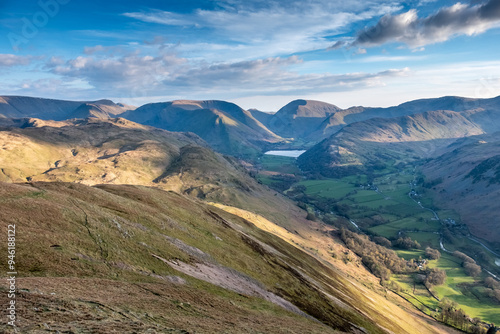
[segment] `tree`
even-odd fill
[[[495,279],[491,277],[486,277],[484,281],[486,287],[493,289],[496,288],[500,289],[500,282],[496,281]]]
[[[425,250],[425,256],[430,259],[432,260],[436,260],[440,258],[441,254],[438,250],[427,247]]]
[[[377,236],[373,238],[373,241],[378,244],[387,248],[390,248],[392,245],[391,241],[384,237],[378,236]]]
[[[470,332],[473,334],[480,334],[484,333],[482,329],[482,326],[478,324],[473,324],[470,328]]]
[[[340,231],[340,236],[348,248],[362,258],[362,263],[376,276],[387,281],[392,273],[400,273],[406,271],[408,266],[407,261],[398,257],[398,255],[393,251],[377,244],[369,240],[367,236],[358,234],[343,228]]]
[[[310,212],[309,211],[306,217],[306,219],[312,221],[316,221],[317,219],[316,215],[314,213]]]
[[[478,265],[474,263],[467,262],[463,265],[465,273],[468,275],[472,277],[476,277],[480,275],[481,273],[481,267]]]
[[[500,301],[500,289],[494,289],[493,292],[493,296],[499,303]]]
[[[438,268],[433,268],[427,273],[427,277],[425,281],[426,286],[440,285],[444,283],[446,280],[446,273],[445,271]]]
[[[420,244],[416,241],[413,240],[409,237],[401,237],[396,240],[395,245],[396,246],[403,249],[418,249],[420,248]]]
[[[466,263],[476,263],[475,260],[463,253],[458,251],[454,251],[456,252],[453,252],[453,256],[454,256],[462,260],[462,265],[464,265]]]

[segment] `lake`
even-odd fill
[[[304,150],[275,150],[271,151],[265,152],[266,155],[283,156],[286,157],[290,157],[297,158],[298,157],[305,152],[307,152]]]

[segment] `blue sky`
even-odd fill
[[[492,97],[500,94],[500,0],[481,0],[465,2],[427,0],[399,1],[381,0],[355,1],[317,0],[280,0],[162,1],[156,0],[128,1],[56,0],[24,1],[0,1],[0,95],[25,95],[53,98],[87,100],[109,98],[115,101],[137,105],[152,102],[180,99],[216,99],[232,101],[244,107],[275,111],[291,100],[299,98],[323,100],[344,108],[355,105],[374,106],[390,106],[412,99],[450,95],[473,97]]]

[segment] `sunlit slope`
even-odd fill
[[[198,136],[186,134],[173,133],[147,127],[122,119],[109,119],[105,120],[91,119],[60,122],[41,121],[34,119],[19,120],[17,127],[4,128],[0,129],[1,145],[0,158],[1,176],[4,181],[16,182],[30,180],[64,181],[79,182],[88,184],[107,183],[150,184],[178,157],[180,147],[187,145],[206,145]]]
[[[366,270],[356,261],[347,265],[339,260],[339,255],[344,254],[349,251],[332,239],[328,229],[319,225],[305,233],[292,233],[263,217],[248,211],[215,203],[211,204],[222,209],[229,213],[239,216],[250,222],[260,229],[276,236],[319,260],[325,266],[334,270],[328,274],[330,278],[335,277],[335,281],[342,282],[343,288],[324,281],[324,285],[318,284],[325,293],[342,304],[347,305],[371,317],[378,324],[395,333],[455,332],[450,329],[443,330],[440,325],[419,315],[411,306],[388,291],[382,293],[382,289],[373,284],[378,284],[366,277]],[[318,276],[314,276],[316,283],[323,282]],[[350,298],[355,295],[354,301]],[[398,324],[394,328],[394,322]],[[304,265],[298,263],[299,267]],[[380,296],[385,293],[385,297]]]

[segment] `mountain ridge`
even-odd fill
[[[149,125],[172,131],[189,131],[197,134],[210,144],[218,151],[227,154],[249,156],[261,153],[264,149],[284,140],[269,130],[249,112],[232,103],[221,101],[201,101],[179,100],[170,102],[147,104],[126,113],[121,116],[136,122]]]
[[[116,104],[110,100],[103,99],[94,101],[75,101],[52,99],[34,97],[20,96],[0,96],[0,118],[15,118],[28,117],[39,118],[45,120],[55,120],[57,121],[75,118],[73,114],[77,116],[82,116],[83,110],[77,110],[80,108],[84,109],[86,104],[93,107],[103,113],[107,113],[111,115],[117,115],[135,107],[122,104]],[[90,115],[89,111],[86,112]]]
[[[15,96],[4,96],[0,102],[0,117],[7,118],[32,117],[47,120],[60,120],[91,117],[104,118],[123,117],[142,124],[163,128],[170,131],[193,132],[199,135],[216,150],[222,153],[253,159],[267,150],[278,148],[309,148],[351,124],[374,118],[392,118],[432,111],[445,110],[459,112],[489,132],[495,129],[495,123],[500,122],[500,118],[495,111],[500,105],[500,97],[488,99],[478,99],[450,96],[410,101],[388,108],[354,107],[343,109],[329,103],[312,100],[293,100],[275,113],[262,112],[254,109],[246,110],[230,102],[215,100],[176,100],[168,102],[149,103],[137,108],[106,100],[100,100],[91,102],[58,100]]]
[[[330,170],[344,166],[359,167],[366,163],[373,164],[383,156],[387,159],[397,159],[398,155],[409,155],[427,156],[450,144],[458,138],[484,134],[488,131],[500,131],[500,123],[491,124],[491,120],[500,117],[500,108],[496,110],[481,109],[472,111],[465,109],[461,111],[439,110],[431,111],[391,118],[372,118],[347,125],[328,138],[317,144],[299,158],[299,162],[305,170],[323,170],[328,174]],[[480,117],[486,113],[486,121]],[[378,149],[376,143],[379,143]]]

